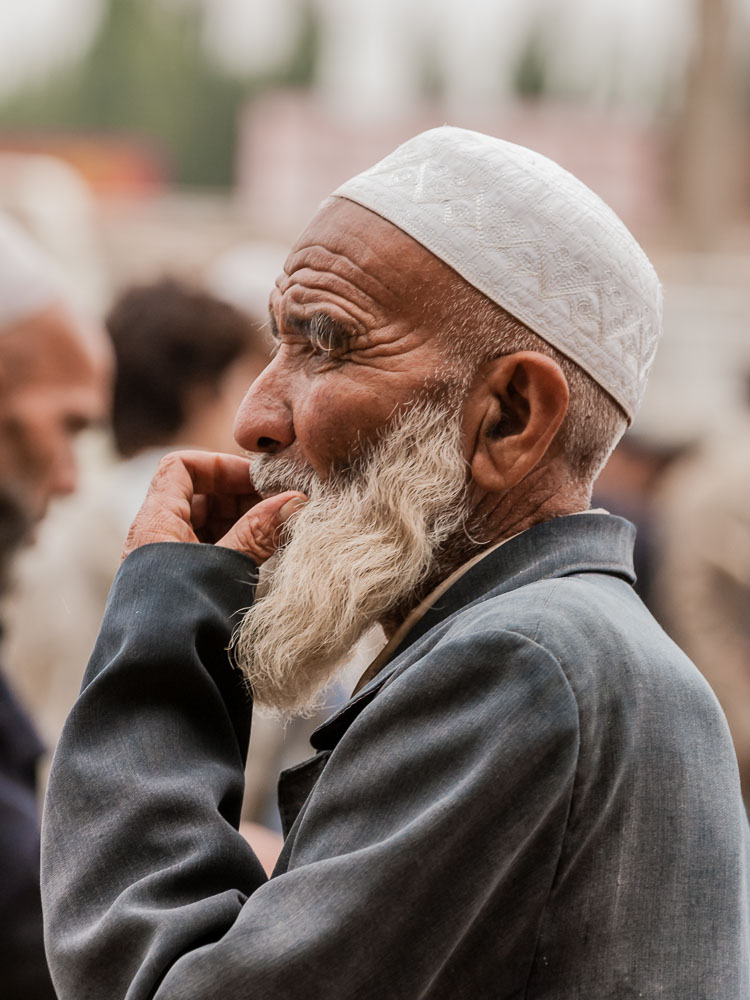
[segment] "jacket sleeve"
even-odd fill
[[[81,695],[68,721],[53,765],[44,821],[43,866],[47,949],[59,1000],[209,1000],[380,997],[428,995],[431,979],[459,953],[467,938],[491,931],[496,958],[507,949],[509,982],[525,974],[517,965],[530,959],[513,936],[528,932],[532,940],[559,854],[576,760],[576,712],[563,678],[524,636],[506,636],[504,650],[492,639],[471,643],[459,636],[387,686],[334,750],[298,824],[287,871],[267,881],[255,856],[237,831],[250,712],[241,682],[226,660],[231,609],[249,604],[247,559],[206,546],[151,545],[132,554],[120,571]],[[488,670],[503,678],[488,698],[481,687]],[[531,697],[540,726],[529,727],[526,707]],[[498,919],[507,922],[507,934],[497,933]],[[507,655],[508,671],[497,669]]]

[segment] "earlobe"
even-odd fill
[[[554,360],[536,352],[520,352],[496,359],[489,363],[476,390],[475,411],[478,418],[470,467],[474,483],[485,492],[503,494],[521,481],[546,455],[564,418],[568,403],[568,388],[563,372]]]

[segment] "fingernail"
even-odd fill
[[[301,494],[288,500],[280,509],[278,515],[280,523],[283,523],[293,514],[302,508],[307,502],[307,497]]]

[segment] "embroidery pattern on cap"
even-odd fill
[[[333,193],[369,208],[411,235],[474,286],[580,365],[621,404],[631,419],[639,406],[656,349],[661,326],[661,290],[657,275],[638,243],[611,209],[578,179],[544,156],[520,146],[461,129],[442,127],[415,137],[376,165],[343,185]]]

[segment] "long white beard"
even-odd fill
[[[310,500],[288,524],[286,542],[276,555],[253,606],[248,610],[233,639],[233,655],[253,689],[255,704],[266,712],[286,718],[315,711],[354,645],[367,629],[389,611],[409,601],[435,570],[436,557],[447,541],[462,534],[467,516],[467,466],[462,454],[460,426],[455,403],[425,402],[405,410],[367,457],[348,470],[323,481],[313,471],[290,460],[264,454],[253,461],[252,476],[256,488],[265,495],[293,488],[305,492]]]

